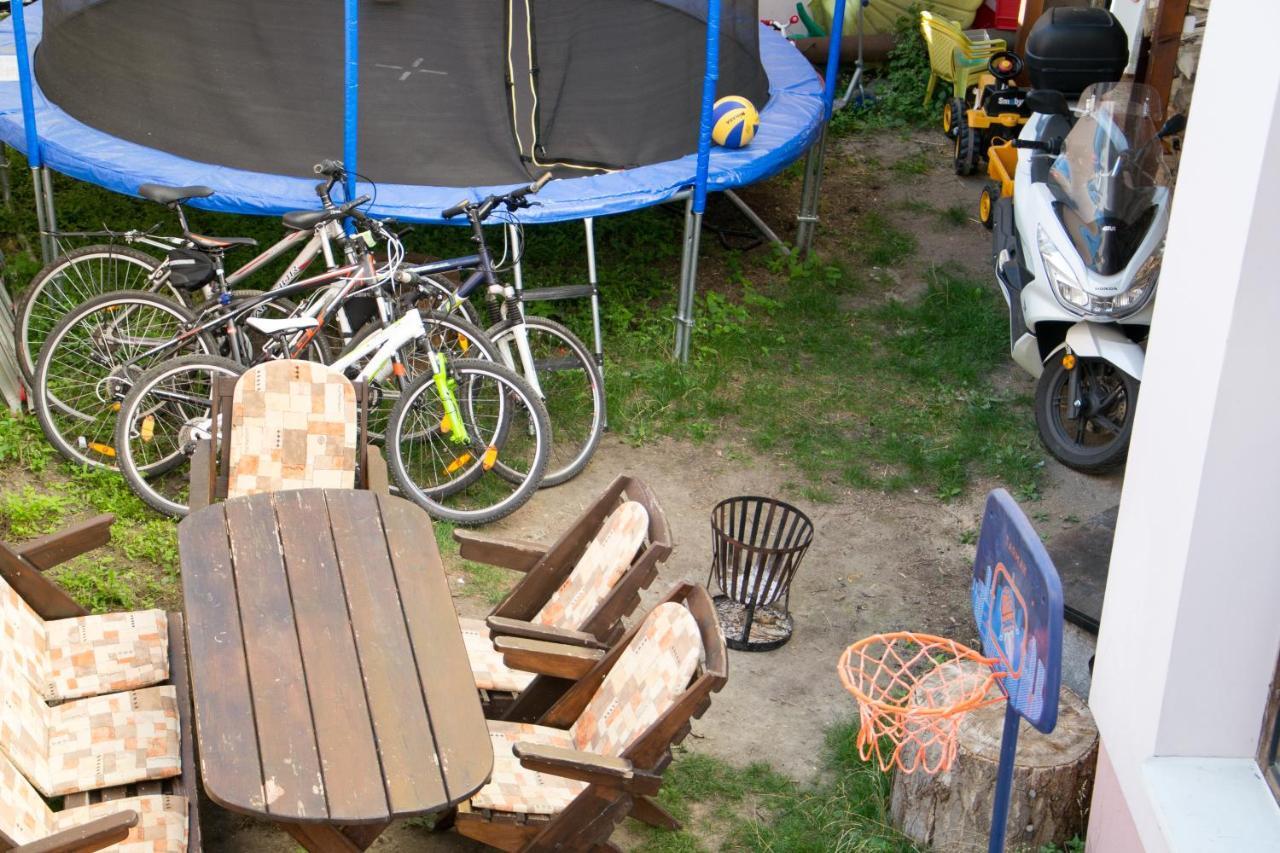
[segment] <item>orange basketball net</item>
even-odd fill
[[[996,661],[950,639],[910,632],[875,634],[848,647],[840,658],[838,669],[841,681],[858,702],[861,722],[856,740],[863,760],[870,760],[873,753],[882,771],[896,766],[908,774],[920,769],[932,774],[949,769],[956,755],[959,725],[967,713],[1005,699],[1003,693],[992,688],[1003,675],[990,668]]]

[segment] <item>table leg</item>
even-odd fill
[[[279,823],[277,825],[291,836],[310,853],[361,853],[369,847],[390,823],[343,826],[324,824]]]

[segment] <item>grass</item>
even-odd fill
[[[824,746],[824,770],[819,782],[800,784],[760,762],[741,768],[707,756],[684,752],[667,771],[658,800],[686,826],[676,833],[644,828],[638,851],[645,853],[689,853],[717,848],[706,846],[707,839],[719,840],[719,849],[805,853],[867,851],[886,853],[918,849],[890,825],[888,814],[890,778],[859,759],[854,741],[856,723],[843,723],[828,729]]]

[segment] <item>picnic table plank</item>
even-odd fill
[[[409,633],[415,649],[432,651],[415,659],[430,713],[447,791],[452,803],[468,797],[481,787],[492,771],[493,759],[487,727],[483,723],[483,713],[461,633],[457,627],[457,615],[437,547],[423,547],[424,532],[434,545],[430,530],[421,530],[425,517],[411,504],[385,496],[378,496],[386,537]]]
[[[323,818],[328,816],[323,778],[320,765],[289,586],[270,493],[224,504],[233,561],[249,680],[253,696],[267,812],[299,818]]]
[[[422,687],[413,668],[414,651],[410,644],[395,575],[387,549],[379,505],[374,492],[337,490],[327,493],[330,526],[339,559],[353,633],[361,661],[366,694],[382,764],[391,813],[397,816],[444,808],[449,802],[439,761],[434,755],[437,742],[433,733]],[[433,753],[433,761],[423,761],[424,747]]]
[[[323,492],[299,489],[274,495],[275,510],[293,602],[295,617],[328,802],[328,817],[341,823],[385,822],[390,815],[356,647],[348,618],[337,554],[331,536],[317,531],[317,520],[328,518],[328,507]]]
[[[201,770],[208,796],[221,806],[253,811],[262,810],[265,805],[253,710],[239,621],[230,547],[227,538],[222,504],[203,510],[203,516],[180,523],[178,534],[184,569],[182,575],[185,601],[189,612],[199,613],[188,634],[189,658],[200,665],[191,667],[194,705]]]

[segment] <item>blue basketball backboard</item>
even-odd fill
[[[1040,539],[1014,499],[1003,488],[990,492],[984,511],[974,566],[971,598],[983,654],[995,660],[994,669],[1008,674],[999,682],[1007,696],[1009,707],[1041,732],[1051,732],[1056,725],[1061,675],[1063,600],[1060,578]]]

